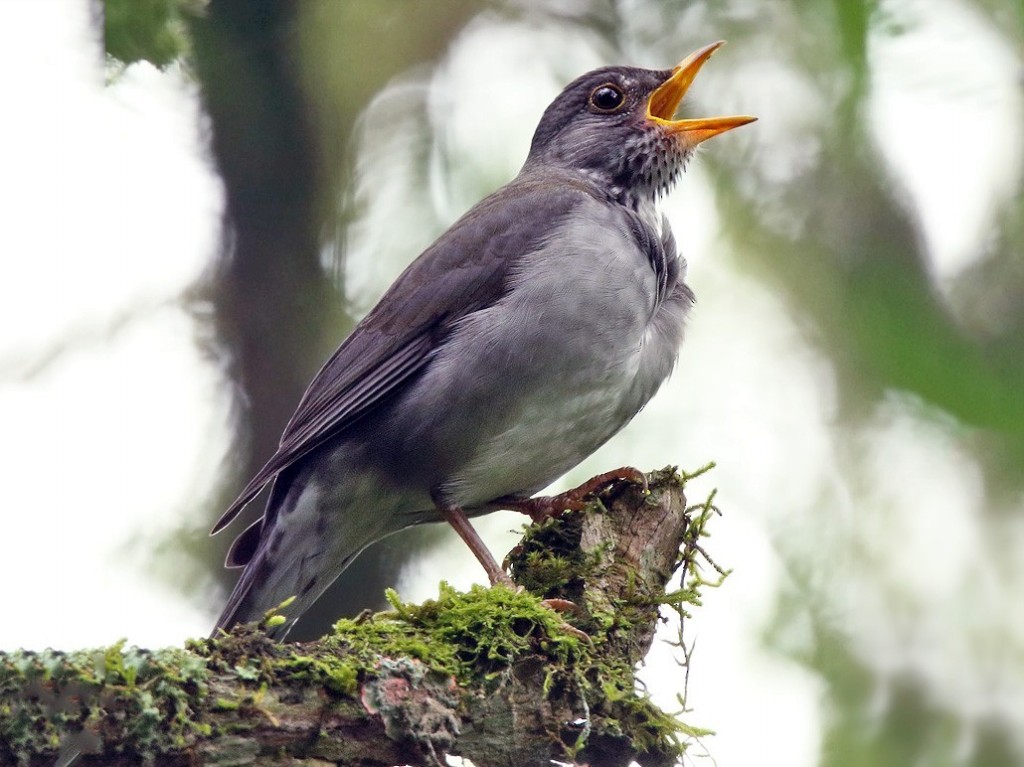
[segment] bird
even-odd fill
[[[675,114],[699,70],[724,41],[700,47],[669,70],[610,65],[587,73],[568,84],[542,114],[522,169],[513,180],[472,207],[407,267],[314,377],[285,428],[276,452],[244,488],[210,532],[219,533],[267,486],[271,488],[263,515],[240,534],[229,549],[225,566],[243,569],[213,632],[259,620],[278,607],[283,618],[267,631],[283,640],[299,618],[367,545],[399,530],[426,522],[448,521],[480,561],[492,585],[511,582],[472,527],[469,518],[503,507],[543,516],[548,502],[532,497],[606,443],[644,407],[673,370],[694,295],[685,282],[686,263],[657,204],[675,184],[700,142],[757,119],[749,116],[676,119]],[[627,468],[609,475],[634,476],[640,472]]]

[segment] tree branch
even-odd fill
[[[280,644],[269,640],[258,626],[243,627],[218,639],[189,642],[187,648],[150,651],[119,645],[100,650],[73,653],[21,651],[0,656],[0,764],[5,765],[185,765],[286,765],[374,767],[445,764],[445,754],[460,754],[480,767],[543,765],[555,760],[601,767],[623,767],[635,758],[647,767],[676,764],[685,747],[685,728],[637,692],[633,670],[650,648],[662,604],[698,603],[700,538],[713,511],[710,501],[687,510],[683,489],[686,478],[668,469],[650,475],[651,495],[624,481],[605,488],[586,510],[532,526],[508,558],[514,578],[526,588],[518,593],[501,587],[458,593],[443,583],[438,599],[410,606],[388,593],[394,611],[339,621],[330,635],[312,643]],[[666,595],[667,583],[682,568],[684,583],[681,589]],[[567,599],[574,605],[558,614],[549,607]]]

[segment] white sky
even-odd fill
[[[178,73],[136,64],[110,86],[103,85],[103,66],[83,1],[5,0],[0,5],[0,44],[7,106],[0,149],[0,204],[8,212],[0,232],[0,410],[6,527],[0,546],[1,648],[106,644],[121,637],[142,645],[174,644],[207,632],[219,605],[211,591],[207,610],[162,587],[133,540],[156,540],[168,530],[209,523],[197,517],[229,445],[229,397],[219,372],[202,359],[194,344],[194,323],[176,301],[215,254],[224,193],[201,143],[196,90]],[[690,688],[691,722],[718,730],[706,745],[721,767],[765,763],[799,767],[817,764],[824,710],[822,681],[761,641],[783,594],[797,588],[776,543],[781,530],[799,542],[831,583],[833,620],[878,668],[881,707],[888,673],[913,670],[929,681],[937,701],[967,721],[961,749],[970,755],[972,722],[997,714],[1024,724],[1024,671],[979,653],[978,646],[1024,647],[1024,616],[1006,608],[1024,593],[1024,575],[1011,552],[992,549],[977,467],[956,429],[894,394],[854,434],[834,432],[835,386],[830,362],[806,343],[798,321],[767,289],[738,273],[718,230],[712,187],[698,161],[668,205],[700,299],[676,376],[636,422],[561,484],[622,464],[699,466],[712,457],[720,466],[699,488],[721,488],[712,551],[736,573],[698,610],[687,631],[699,643]],[[1016,77],[1022,68],[997,30],[956,0],[885,4],[922,25],[913,37],[873,37],[872,126],[894,173],[916,203],[937,276],[950,281],[983,251],[977,244],[997,207],[1018,190],[1024,101]],[[541,94],[528,87],[552,60],[580,62],[580,71],[599,62],[587,41],[564,40],[530,29],[479,23],[458,39],[428,88],[453,95],[445,149],[458,154],[461,167],[518,168],[537,114],[559,85]],[[359,179],[367,214],[352,231],[350,269],[360,290],[380,292],[402,264],[380,248],[403,242],[384,227],[396,206],[417,205],[424,221],[455,216],[468,205],[458,178],[439,181],[413,203],[379,186],[383,174]],[[778,91],[755,96],[758,138],[726,137],[715,141],[757,142],[765,174],[784,172],[767,139],[785,133],[787,104],[802,103],[804,120],[814,115],[813,92],[797,73],[776,65]],[[483,576],[454,538],[448,546],[410,565],[400,586],[406,599],[428,597],[441,576],[462,587]],[[490,116],[468,106],[489,102],[481,72],[502,70],[511,60],[510,88],[524,97],[500,102]],[[669,706],[681,678],[661,651],[652,657],[647,680]],[[935,166],[934,155],[966,129],[972,135],[972,160]],[[494,515],[479,525],[498,552],[514,541],[502,532],[521,523],[519,517]],[[998,539],[1024,542],[1018,513],[1006,515]],[[811,639],[798,614],[785,641],[797,652]],[[979,561],[1003,556],[1009,577],[993,580]],[[524,33],[543,53],[523,58]],[[794,144],[791,163],[814,161]],[[981,190],[965,208],[959,188]],[[962,613],[962,626],[949,631],[948,615]],[[726,48],[711,66],[728,68]],[[866,535],[889,525],[899,535]],[[997,696],[981,688],[997,677]],[[921,58],[947,66],[919,68]],[[954,77],[962,88],[940,87]],[[876,566],[855,567],[858,556]]]

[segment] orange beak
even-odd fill
[[[682,139],[691,147],[719,134],[754,121],[756,117],[740,116],[683,119],[673,120],[675,113],[697,74],[705,63],[725,42],[719,41],[705,46],[690,54],[674,68],[671,76],[650,95],[647,111],[647,119],[661,126],[665,131]]]

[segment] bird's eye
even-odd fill
[[[590,103],[597,111],[606,112],[612,112],[617,110],[623,105],[625,98],[622,90],[617,86],[610,84],[605,84],[595,88],[590,97]]]

